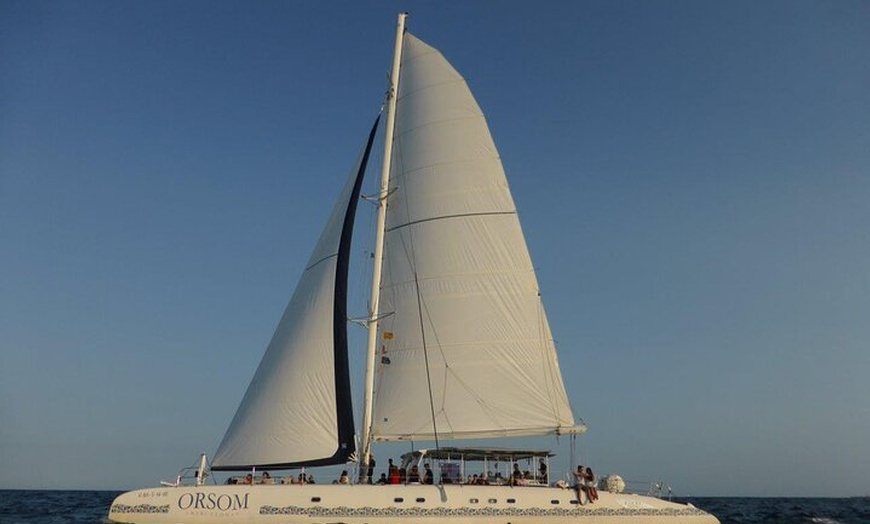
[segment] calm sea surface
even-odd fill
[[[716,515],[723,524],[740,523],[774,523],[789,524],[806,523],[829,524],[870,524],[870,498],[690,498],[683,499]],[[112,501],[119,492],[105,491],[72,491],[0,490],[0,524],[62,524],[71,523],[94,524],[107,524],[105,517]]]

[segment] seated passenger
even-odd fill
[[[514,486],[519,485],[523,477],[519,467],[518,463],[514,463],[513,470],[511,477],[511,481],[510,484]]]
[[[597,485],[597,481],[594,474],[591,469],[592,468],[587,467],[585,471],[585,483],[588,495],[591,502],[595,502],[598,498]]]
[[[266,471],[264,471],[261,476],[261,478],[259,482],[259,484],[273,484],[272,478],[271,478],[270,474]]]
[[[587,489],[586,484],[586,478],[585,471],[584,467],[581,465],[577,467],[577,471],[573,473],[575,480],[575,489],[577,493],[578,503],[583,506],[583,501],[581,493],[586,493],[586,498],[591,502]]]
[[[348,472],[347,470],[343,470],[338,481],[339,484],[348,484],[350,483],[349,479]]]

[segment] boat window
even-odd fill
[[[311,500],[311,502],[321,502],[321,497],[312,497]]]
[[[507,499],[507,503],[511,504],[516,503],[516,499],[512,498],[508,498],[510,499]]]
[[[552,499],[551,502],[551,504],[558,504],[561,502],[557,499]]]
[[[491,498],[487,501],[492,504],[493,504],[497,503],[497,499],[493,498]]]
[[[480,501],[476,498],[472,498],[468,501],[472,504],[476,504]]]
[[[579,500],[575,499],[571,500],[570,499],[570,504],[579,504]]]
[[[421,503],[425,502],[425,498],[416,498],[416,502]]]
[[[405,500],[401,497],[396,497],[395,499],[394,497],[394,502],[399,503],[401,503]]]

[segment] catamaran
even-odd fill
[[[588,492],[551,482],[546,470],[549,451],[441,447],[442,441],[579,434],[587,429],[572,414],[534,271],[500,159],[483,114],[463,78],[438,51],[405,30],[406,14],[399,14],[386,112],[377,214],[363,402],[359,444],[354,424],[348,345],[348,273],[352,234],[364,174],[376,134],[377,119],[238,409],[210,464],[204,455],[192,483],[175,482],[124,493],[114,500],[107,518],[117,523],[397,523],[420,517],[428,523],[508,523],[640,522],[717,523],[717,518],[691,505],[601,488],[598,500],[591,500]],[[218,485],[204,481],[210,471],[275,471],[345,464],[359,459],[359,481],[342,476],[342,484],[306,484],[304,475],[261,479],[256,485],[249,475]],[[435,449],[407,453],[380,483],[371,483],[372,443],[401,441],[438,443]],[[519,459],[540,460],[540,472],[516,474]],[[482,461],[484,472],[470,483],[464,467],[470,462]]]

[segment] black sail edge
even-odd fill
[[[342,230],[338,255],[333,319],[334,327],[334,350],[336,403],[339,446],[330,464],[345,463],[350,456],[355,453],[355,432],[349,363],[348,338],[348,316],[347,311],[349,262],[355,218],[363,181],[371,150],[380,118],[378,114],[369,134],[366,146],[346,212]]]

